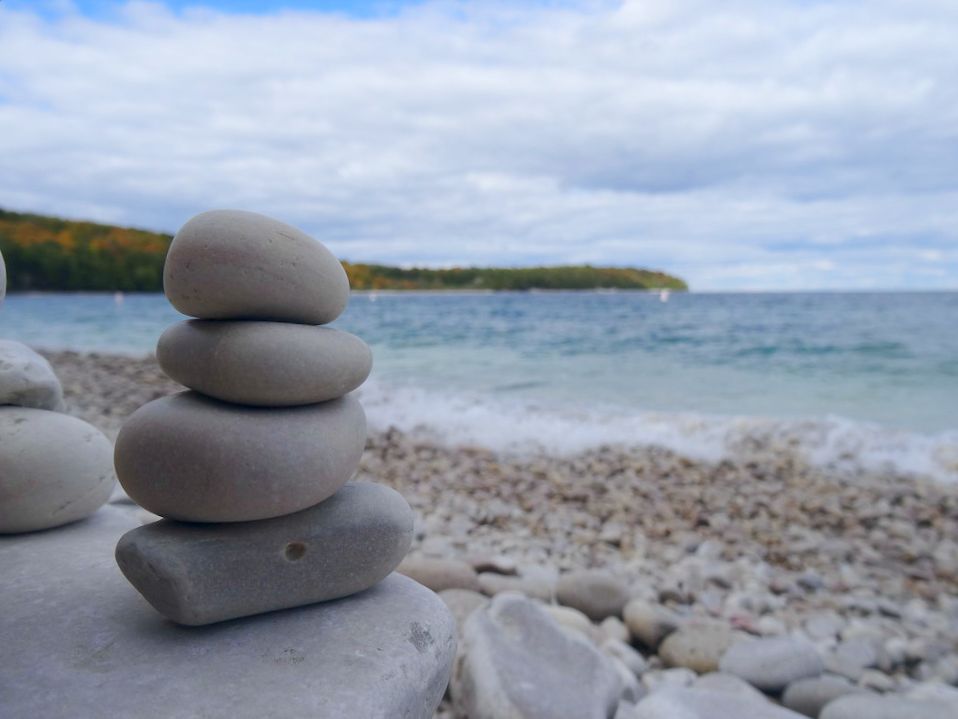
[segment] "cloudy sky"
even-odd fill
[[[428,2],[209,0],[154,2],[0,0],[0,206],[172,231],[193,213],[215,207],[237,207],[271,214],[309,230],[345,259],[428,265],[578,263],[651,266],[679,273],[697,289],[958,288],[958,3],[953,0],[609,0]]]

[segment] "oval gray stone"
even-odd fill
[[[358,465],[366,440],[365,417],[360,403],[351,395],[320,404],[285,408],[258,408],[222,403],[191,391],[153,400],[136,411],[123,426],[117,439],[114,458],[117,475],[127,495],[144,508],[161,516],[185,521],[216,522],[250,521],[290,514],[323,501],[346,483]]]
[[[922,699],[890,695],[866,694],[844,695],[828,703],[820,715],[820,719],[941,719],[953,717],[955,708],[947,703],[929,699]]]
[[[1,675],[3,718],[76,719],[83,717],[135,717],[139,719],[253,719],[305,717],[361,717],[365,719],[432,719],[446,686],[455,652],[455,624],[439,597],[407,578],[393,574],[370,589],[347,598],[201,627],[183,627],[161,617],[129,586],[111,556],[120,535],[137,525],[135,508],[107,504],[87,520],[56,531],[0,538],[0,614],[3,624]]]
[[[714,620],[693,620],[667,636],[660,646],[658,653],[660,657],[667,666],[688,668],[700,674],[714,672],[719,669],[719,661],[731,645],[742,639],[743,635],[732,630],[728,624]]]
[[[825,705],[839,697],[849,694],[863,693],[865,690],[852,684],[843,677],[832,675],[823,676],[801,679],[790,684],[785,690],[782,697],[782,702],[784,706],[809,717],[817,718]]]
[[[2,252],[0,252],[0,304],[1,306],[5,297],[6,287],[6,275],[5,262],[3,258]]]
[[[779,691],[795,680],[822,675],[824,668],[824,662],[814,645],[806,640],[787,636],[746,640],[730,646],[720,660],[719,667],[721,671],[740,677],[761,690],[771,692]]]
[[[159,339],[156,354],[160,366],[168,376],[192,389],[223,401],[258,406],[288,406],[317,403],[340,397],[357,388],[368,377],[372,364],[372,355],[367,345],[357,336],[332,328],[279,322],[191,320],[170,326]]]
[[[362,482],[347,485],[329,499],[313,507],[287,516],[253,522],[221,524],[198,524],[163,520],[131,530],[120,539],[114,555],[125,576],[159,613],[180,624],[201,625],[348,596],[373,586],[396,568],[410,547],[413,531],[413,512],[399,493],[385,486]]]
[[[623,610],[623,616],[625,623],[632,635],[639,639],[646,647],[655,650],[664,638],[674,631],[679,625],[680,621],[678,616],[670,610],[663,606],[651,603],[639,598],[628,601]]]
[[[10,405],[57,411],[64,410],[62,386],[52,367],[44,357],[22,343],[11,340],[0,340],[0,405]]]
[[[397,571],[402,574],[411,578],[437,593],[449,589],[465,589],[475,591],[479,590],[478,576],[472,566],[462,560],[415,556],[407,556],[398,567]]]
[[[176,233],[167,255],[164,268],[164,292],[173,306],[185,315],[207,319],[256,319],[318,324],[329,323],[342,313],[348,300],[349,284],[344,268],[325,246],[294,227],[257,213],[235,210],[213,210],[194,216]]]
[[[629,599],[627,585],[607,571],[597,569],[573,571],[560,576],[556,588],[556,599],[560,604],[578,609],[594,621],[600,621],[609,616],[621,616],[624,607]]]
[[[631,713],[626,715],[628,719],[804,719],[801,715],[776,705],[765,699],[730,692],[678,687],[668,687],[653,693],[638,703]]]
[[[45,410],[17,407],[0,407],[0,533],[16,533],[51,528],[81,519],[91,514],[109,499],[114,485],[110,442],[99,430],[77,418]]]

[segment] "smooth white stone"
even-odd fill
[[[78,520],[92,513],[109,499],[114,483],[111,446],[109,440],[93,426],[74,417],[45,410],[17,407],[0,407],[0,533],[17,533],[52,528]]]
[[[0,405],[9,405],[56,411],[63,411],[64,407],[62,386],[52,367],[46,359],[22,343],[11,340],[0,340]]]

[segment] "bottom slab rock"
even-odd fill
[[[32,534],[0,538],[0,691],[4,719],[50,719],[104,716],[175,719],[342,717],[426,719],[432,717],[446,686],[455,652],[455,622],[443,602],[433,593],[403,576],[391,575],[371,590],[340,600],[202,627],[181,627],[159,616],[126,582],[113,560],[113,548],[121,534],[138,525],[135,508],[108,505],[86,520],[62,528]]]

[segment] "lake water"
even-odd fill
[[[726,455],[751,439],[790,444],[824,464],[900,471],[958,480],[958,293],[672,294],[665,303],[656,293],[357,293],[336,325],[362,336],[373,348],[376,369],[363,392],[372,424],[428,428],[450,439],[516,449],[537,443],[553,451],[572,451],[600,444],[661,444],[700,458]],[[160,295],[44,295],[10,295],[0,311],[0,335],[41,347],[142,354],[151,351],[164,327],[181,318]]]

